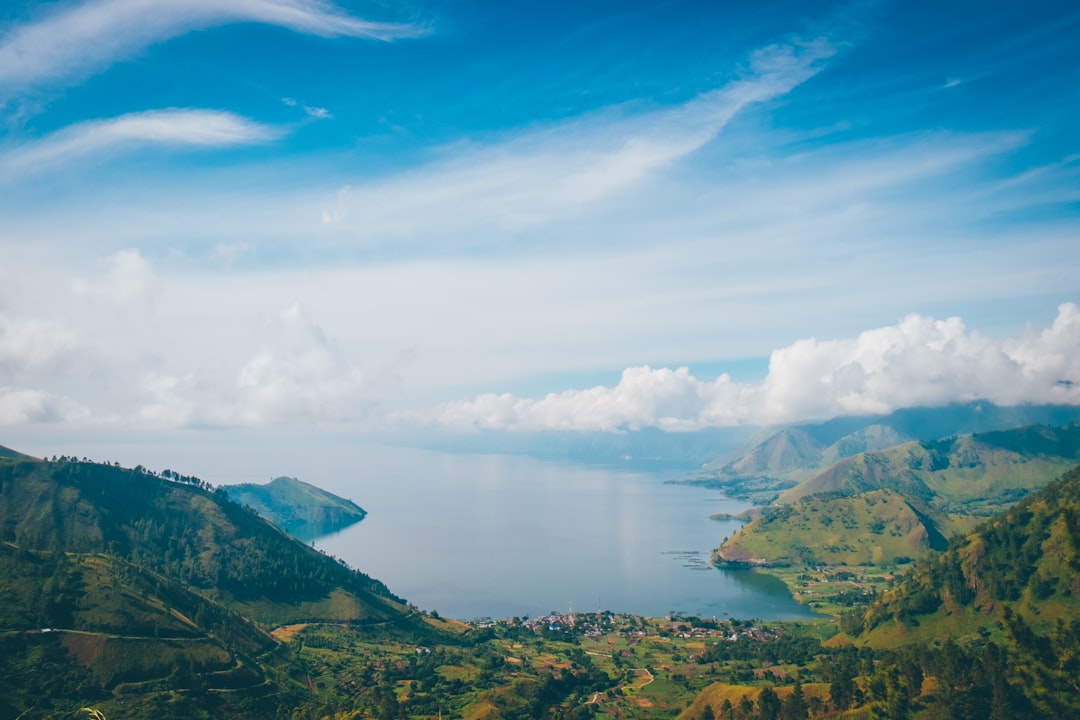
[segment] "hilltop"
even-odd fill
[[[92,700],[111,717],[214,717],[230,714],[252,717],[275,717],[280,706],[301,707],[317,702],[283,646],[268,630],[287,623],[343,623],[416,642],[441,635],[382,583],[298,541],[196,477],[64,458],[43,461],[9,451],[0,460],[0,576],[5,597],[0,607],[0,715],[15,716],[34,707],[41,717],[70,711]]]
[[[975,632],[979,628],[990,628],[1016,614],[1038,629],[1050,629],[1059,621],[1080,621],[1080,466],[1000,514],[980,525],[971,533],[954,539],[946,553],[925,558],[892,590],[863,612],[853,613],[845,622],[848,630],[863,643],[893,644],[946,635],[958,637]]]
[[[366,511],[351,501],[294,478],[279,477],[266,484],[254,484],[248,483],[221,487],[227,497],[240,504],[248,506],[286,532],[302,540],[309,540],[338,531],[364,519]]]
[[[726,540],[715,555],[719,562],[776,565],[809,564],[834,565],[861,565],[906,562],[930,550],[944,550],[947,536],[968,531],[981,519],[1001,511],[1080,461],[1080,423],[1058,428],[1035,426],[932,441],[910,442],[885,450],[863,453],[844,459],[779,495],[775,506]]]
[[[764,505],[775,501],[781,493],[822,472],[844,459],[867,453],[885,450],[913,441],[932,442],[943,438],[1000,431],[1034,425],[1062,426],[1080,420],[1080,406],[1028,405],[1005,407],[979,402],[935,408],[907,408],[885,415],[839,417],[827,421],[764,429],[735,451],[707,463],[702,473],[683,482],[721,488],[726,494]]]
[[[260,622],[281,623],[312,618],[350,620],[389,617],[401,613],[401,602],[381,583],[291,538],[252,511],[230,501],[222,489],[211,489],[203,482],[168,471],[159,476],[139,467],[132,469],[80,461],[0,460],[0,534],[26,550],[62,549],[67,552],[109,554],[144,566],[172,580],[177,581]]]

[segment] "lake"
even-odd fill
[[[461,455],[400,448],[368,447],[356,452],[357,464],[348,477],[320,478],[320,486],[351,499],[368,511],[367,519],[340,532],[314,540],[314,545],[385,582],[393,591],[423,609],[457,618],[535,616],[550,612],[612,610],[659,617],[673,611],[719,617],[790,619],[813,617],[809,609],[793,600],[779,580],[749,571],[720,570],[709,565],[709,552],[738,528],[738,522],[709,520],[709,514],[738,512],[748,506],[708,489],[664,483],[676,475],[630,472],[539,461],[519,456]]]

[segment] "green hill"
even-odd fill
[[[279,477],[266,484],[241,484],[221,487],[228,497],[239,504],[249,506],[260,515],[295,537],[304,540],[309,540],[338,531],[364,519],[367,512],[351,501],[294,478]]]
[[[769,565],[816,564],[830,565],[891,563],[917,557],[929,549],[944,550],[944,537],[968,530],[980,519],[1001,511],[1080,461],[1080,423],[1058,428],[1036,426],[928,442],[911,442],[882,451],[862,453],[838,463],[779,495],[777,506],[738,531],[715,552],[717,562]]]
[[[1000,511],[1032,490],[1041,487],[1080,460],[1080,423],[1060,428],[1036,426],[926,442],[912,442],[882,451],[860,454],[843,460],[779,496],[779,504],[788,504],[817,493],[829,492],[850,495],[869,490],[888,487],[923,502],[941,513],[988,516]]]
[[[942,438],[976,433],[981,434],[1038,424],[1059,426],[1080,420],[1080,406],[1028,405],[1005,407],[979,402],[935,408],[916,408],[902,409],[886,415],[835,418],[824,422],[802,424],[770,429],[757,434],[748,444],[732,454],[705,464],[705,473],[684,482],[723,489],[727,494],[762,504],[773,502],[778,494],[795,486],[844,459],[864,453],[883,450],[911,441],[935,441]]]
[[[34,459],[30,457],[4,446],[0,445],[0,459]]]
[[[944,554],[924,558],[897,587],[868,608],[846,619],[847,629],[863,643],[896,645],[944,636],[960,637],[982,631],[996,632],[1014,614],[1037,630],[1053,628],[1060,621],[1080,621],[1080,466],[982,525],[965,537],[958,537]]]
[[[312,619],[354,620],[390,618],[402,613],[401,601],[379,582],[291,538],[252,511],[230,501],[222,490],[211,490],[201,482],[172,473],[159,477],[141,468],[125,469],[105,464],[72,461],[0,460],[0,537],[29,550],[61,549],[77,553],[104,553],[136,563],[258,621],[273,624]]]
[[[167,579],[109,555],[71,555],[61,552],[34,552],[0,543],[0,575],[4,582],[4,602],[0,607],[0,706],[41,707],[43,695],[54,708],[63,707],[65,697],[98,704],[115,698],[140,706],[153,693],[212,690],[220,695],[263,695],[267,689],[287,692],[289,683],[273,682],[266,677],[269,668],[282,665],[274,638],[249,621]]]
[[[269,635],[266,629],[289,623],[346,623],[380,633],[392,632],[406,643],[431,638],[433,632],[381,583],[302,543],[196,478],[68,459],[45,461],[11,453],[0,459],[0,717],[67,717],[87,703],[103,710],[109,718],[277,717],[282,707],[316,707],[320,703],[302,672],[293,666],[292,652]]]
[[[751,522],[720,548],[714,556],[715,560],[726,564],[811,565],[858,565],[891,562],[918,557],[930,549],[944,550],[945,540],[936,524],[902,495],[889,489],[880,489],[848,497],[833,495],[815,495],[795,504],[779,508]]]

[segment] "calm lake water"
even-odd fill
[[[657,616],[674,611],[743,618],[786,619],[811,617],[810,611],[793,600],[778,580],[747,571],[724,571],[709,566],[709,552],[738,527],[738,523],[712,521],[709,514],[739,511],[747,506],[708,489],[663,484],[670,477],[543,462],[517,456],[455,455],[410,449],[366,448],[353,477],[319,481],[324,488],[353,500],[370,513],[364,521],[333,535],[316,539],[314,545],[385,582],[397,594],[424,609],[455,618],[533,616],[573,608],[578,611],[610,610]]]

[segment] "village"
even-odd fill
[[[699,616],[674,613],[662,618],[648,618],[627,613],[604,611],[593,613],[575,613],[572,609],[565,613],[552,612],[534,618],[518,617],[496,620],[486,617],[472,619],[468,624],[479,629],[496,627],[526,629],[538,635],[554,639],[593,638],[615,635],[631,641],[644,638],[667,639],[675,638],[704,640],[713,639],[733,641],[743,638],[764,642],[775,640],[783,634],[780,627],[767,628],[752,620],[705,618]]]

